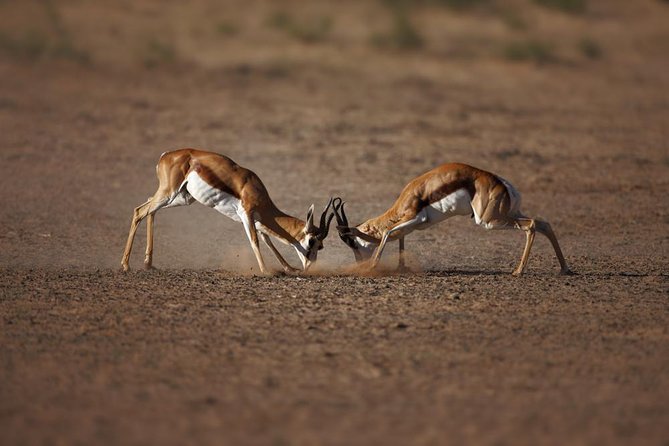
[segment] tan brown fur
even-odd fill
[[[384,232],[399,223],[412,218],[425,207],[441,199],[459,189],[465,188],[472,197],[472,206],[484,222],[492,222],[500,219],[504,220],[509,208],[509,198],[505,186],[495,175],[468,165],[457,163],[448,163],[431,170],[415,178],[404,187],[399,196],[390,208],[381,215],[370,219],[357,226],[360,231],[380,240]]]
[[[415,178],[404,187],[399,196],[390,208],[379,216],[369,219],[355,227],[348,229],[350,234],[354,235],[358,234],[376,240],[375,244],[379,245],[370,261],[373,269],[378,262],[386,242],[390,240],[398,239],[400,243],[400,267],[404,266],[403,252],[404,248],[404,237],[414,228],[403,230],[401,225],[411,223],[424,208],[460,189],[467,190],[471,199],[471,205],[473,210],[485,226],[492,229],[507,228],[515,228],[523,230],[527,233],[527,239],[521,262],[513,274],[518,275],[524,271],[533,241],[535,231],[542,233],[549,239],[554,249],[563,273],[570,273],[555,236],[549,224],[540,220],[524,217],[517,207],[513,208],[510,192],[502,180],[492,173],[462,163],[448,163],[431,170]]]
[[[289,244],[301,243],[306,235],[305,230],[306,222],[283,212],[274,204],[260,178],[252,171],[240,166],[225,155],[189,148],[164,153],[160,158],[156,168],[159,185],[155,194],[146,202],[135,209],[127,242],[121,264],[124,270],[128,270],[128,262],[137,226],[143,219],[147,217],[147,248],[144,267],[151,267],[153,244],[153,221],[155,212],[165,205],[179,190],[189,173],[194,170],[209,185],[239,199],[245,210],[252,220],[260,222],[267,232]],[[257,246],[258,238],[253,227],[250,235],[253,248],[262,270],[265,269]],[[274,248],[270,246],[285,268],[291,268]],[[270,245],[269,239],[262,238]]]

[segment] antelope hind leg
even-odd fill
[[[560,274],[567,275],[573,275],[573,273],[568,266],[558,242],[557,238],[554,233],[551,226],[548,222],[541,220],[535,219],[536,229],[537,231],[547,237],[551,243],[554,249],[557,258],[560,264],[561,269]]]

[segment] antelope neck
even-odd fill
[[[377,245],[381,241],[384,232],[394,226],[399,220],[385,214],[378,217],[370,219],[364,222],[356,227],[358,230],[375,239],[378,240]]]
[[[283,213],[279,211],[278,214],[263,216],[261,223],[264,226],[276,236],[282,238],[291,243],[299,243],[304,237],[304,228],[306,223],[299,219]]]

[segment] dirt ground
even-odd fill
[[[0,444],[36,444],[669,444],[669,27],[669,4],[662,1],[586,1],[584,10],[562,11],[530,0],[473,2],[475,6],[453,9],[437,2],[317,1],[63,2],[0,1],[0,164],[3,168],[0,214]],[[506,177],[522,192],[525,213],[551,221],[575,276],[561,277],[548,241],[537,237],[525,277],[509,275],[520,258],[525,235],[511,231],[485,231],[463,217],[407,237],[411,274],[356,275],[346,272],[354,257],[332,231],[312,274],[260,276],[241,225],[198,205],[161,211],[156,217],[155,271],[141,271],[145,232],[140,229],[128,274],[119,267],[132,210],[156,190],[155,163],[164,150],[196,146],[225,154],[259,174],[280,208],[302,218],[311,202],[322,208],[329,196],[342,196],[355,223],[382,212],[410,179],[446,161],[466,162]],[[386,270],[396,262],[396,245],[386,249]],[[280,265],[263,249],[265,259],[278,271]],[[298,258],[282,248],[294,266]]]

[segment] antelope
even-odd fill
[[[345,203],[338,197],[334,200],[333,207],[337,221],[339,236],[352,250],[358,263],[364,263],[371,270],[377,266],[386,244],[390,240],[399,240],[399,269],[405,269],[404,248],[404,237],[415,230],[423,230],[450,217],[458,215],[468,215],[475,219],[475,223],[487,229],[520,229],[526,233],[526,244],[519,264],[513,272],[514,277],[521,275],[525,269],[536,232],[543,234],[551,243],[561,267],[561,274],[571,274],[549,222],[524,216],[520,210],[521,197],[517,190],[506,180],[496,175],[465,164],[449,163],[435,168],[412,180],[406,185],[393,205],[381,215],[353,227],[349,226],[344,207]]]
[[[255,173],[238,165],[228,157],[215,153],[189,148],[162,153],[156,167],[159,184],[156,193],[145,202],[134,209],[130,230],[121,263],[123,270],[129,270],[129,259],[136,231],[140,222],[146,218],[147,223],[147,238],[144,265],[146,269],[152,268],[153,250],[153,227],[155,215],[158,210],[191,204],[195,201],[214,209],[233,220],[242,223],[261,271],[264,275],[268,272],[259,249],[259,235],[277,258],[286,273],[299,271],[287,262],[272,243],[270,236],[274,237],[285,244],[293,246],[296,251],[305,272],[316,259],[329,230],[329,226],[334,214],[327,215],[333,202],[332,197],[322,213],[319,226],[313,223],[314,205],[309,208],[305,222],[280,211],[271,199],[263,183]]]

